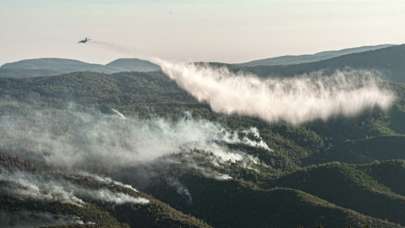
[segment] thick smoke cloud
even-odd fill
[[[395,98],[392,92],[382,86],[380,81],[375,77],[375,73],[367,71],[341,71],[328,76],[318,73],[285,79],[277,79],[273,78],[263,79],[251,74],[233,73],[225,68],[216,69],[207,66],[192,64],[179,64],[158,60],[154,60],[161,68],[164,73],[201,102],[207,102],[215,112],[230,114],[236,114],[260,118],[270,123],[282,121],[295,125],[315,120],[326,120],[337,115],[350,116],[356,115],[367,109],[378,108],[385,110],[389,108]]]
[[[29,155],[39,157],[51,165],[68,168],[82,168],[82,170],[91,170],[92,165],[111,169],[122,167],[134,166],[141,163],[146,163],[165,156],[192,151],[213,155],[215,164],[226,162],[239,162],[248,156],[228,149],[226,144],[242,144],[267,150],[271,150],[260,136],[259,132],[254,128],[239,131],[230,131],[216,123],[201,119],[194,119],[187,115],[175,121],[170,121],[162,118],[142,119],[134,117],[126,117],[116,109],[113,115],[100,113],[94,110],[81,111],[76,108],[56,109],[45,109],[20,104],[17,108],[29,111],[13,111],[0,117],[0,148],[4,151],[13,151],[17,153],[25,152]]]
[[[285,79],[264,79],[252,74],[231,72],[226,68],[214,68],[207,65],[187,63],[175,63],[152,57],[141,56],[160,66],[162,71],[171,79],[201,102],[207,102],[215,112],[230,114],[236,114],[253,117],[257,117],[271,123],[283,121],[295,125],[316,120],[327,120],[338,115],[350,117],[357,115],[368,109],[379,108],[386,111],[395,100],[395,96],[388,88],[384,88],[383,83],[378,79],[377,72],[362,70],[338,71],[331,75],[323,75],[322,72],[317,72]],[[106,42],[92,42],[96,45],[127,54],[130,48]]]

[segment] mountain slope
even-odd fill
[[[281,66],[268,66],[238,67],[237,69],[254,73],[261,76],[273,75],[286,76],[292,76],[321,70],[332,71],[348,68],[356,69],[375,70],[381,71],[386,79],[397,82],[405,82],[405,78],[403,74],[405,71],[405,45],[398,45],[396,46],[358,53],[345,55],[330,59],[316,62]]]
[[[91,117],[92,112],[123,123],[136,133],[141,130],[149,129],[131,125],[131,120],[147,121],[152,118],[172,121],[180,120],[182,128],[188,119],[203,120],[204,126],[218,125],[229,137],[227,142],[211,139],[206,143],[215,143],[214,147],[187,150],[195,143],[183,145],[186,152],[164,157],[170,163],[156,162],[153,167],[148,161],[142,168],[114,169],[110,172],[105,166],[92,170],[98,175],[111,178],[137,187],[141,192],[134,193],[113,184],[104,184],[82,175],[26,162],[22,157],[10,158],[5,151],[0,151],[0,166],[6,170],[19,170],[28,173],[30,177],[67,183],[86,189],[97,190],[106,189],[110,191],[149,199],[150,205],[115,205],[95,199],[79,191],[78,197],[86,202],[89,207],[81,208],[63,204],[55,204],[24,200],[8,195],[9,190],[0,191],[6,206],[4,210],[13,211],[27,210],[37,212],[43,207],[46,213],[78,216],[86,221],[115,226],[149,227],[154,225],[158,227],[182,226],[189,227],[208,226],[203,221],[216,227],[294,227],[298,225],[310,227],[322,224],[328,227],[345,227],[350,224],[354,227],[369,225],[376,227],[399,227],[398,223],[404,224],[404,188],[401,183],[402,168],[401,161],[354,165],[336,163],[328,164],[321,163],[338,160],[354,163],[403,158],[401,150],[405,141],[403,136],[405,113],[405,87],[399,83],[391,83],[398,95],[394,108],[386,113],[376,110],[369,110],[361,115],[351,118],[336,117],[326,122],[316,121],[300,126],[291,126],[287,124],[269,124],[258,119],[235,115],[226,115],[213,112],[208,105],[199,102],[160,72],[130,72],[110,74],[89,72],[80,72],[55,76],[17,79],[0,78],[0,118],[6,118],[2,123],[10,123],[7,118],[16,116],[21,112],[28,116],[38,109],[51,113],[55,112],[70,116],[68,112],[73,103],[79,111],[91,110],[84,116]],[[217,152],[234,152],[233,156],[252,156],[254,162],[235,163],[230,160],[224,163],[208,160]],[[253,136],[260,133],[260,138],[270,149],[259,148],[241,143],[232,143],[233,138],[247,134]],[[46,118],[45,123],[58,123],[50,129],[66,129],[60,126],[75,126],[69,117],[65,123],[56,118]],[[185,137],[199,136],[198,131],[192,130],[168,140],[170,144]],[[15,151],[19,144],[7,141],[7,132],[1,132],[1,143],[9,143]],[[0,187],[19,187],[8,180],[2,180]],[[93,154],[101,153],[99,147],[85,147]],[[139,143],[138,140],[123,140],[124,149],[131,143]],[[36,154],[49,154],[46,147],[40,147]],[[82,124],[90,119],[79,120],[80,129],[86,129]],[[79,143],[87,144],[86,137],[79,137]],[[111,149],[108,154],[119,152],[121,147]],[[152,130],[160,132],[160,128],[153,125]],[[67,131],[61,130],[61,136],[69,135]],[[109,137],[94,142],[104,143]],[[305,168],[308,163],[318,165]],[[89,162],[85,164],[86,168],[92,167]],[[111,145],[121,145],[112,140]],[[100,135],[108,130],[99,130]],[[224,175],[218,177],[214,171]],[[243,133],[252,128],[257,130]],[[115,110],[124,114],[114,114]],[[163,140],[159,138],[154,145]],[[171,125],[162,124],[170,129]],[[11,125],[6,129],[14,130]],[[26,133],[33,132],[31,127]],[[226,158],[230,154],[222,153]]]
[[[196,102],[187,93],[179,88],[176,83],[168,79],[164,75],[157,73],[142,73],[138,72],[128,73],[119,73],[111,75],[100,73],[84,72],[79,72],[50,77],[40,77],[24,79],[0,79],[1,83],[2,91],[0,91],[0,95],[15,97],[28,98],[35,93],[39,96],[45,98],[60,99],[66,101],[76,101],[80,103],[86,102],[97,103],[97,101],[110,102],[115,102],[128,104],[132,103],[148,103],[153,101],[160,102],[167,102],[170,100],[182,102],[191,101]]]
[[[389,188],[394,192],[399,193],[397,194],[405,195],[405,185],[403,181],[398,181],[405,178],[405,160],[389,160],[387,161],[377,161],[369,164],[359,165],[358,168],[362,170],[375,179]]]
[[[281,168],[293,167],[301,163],[308,164],[331,161],[360,162],[369,162],[375,159],[395,159],[402,158],[400,151],[391,150],[385,153],[387,148],[393,148],[397,144],[392,142],[403,143],[403,138],[397,137],[395,141],[387,139],[403,132],[405,113],[403,106],[405,99],[404,86],[398,86],[398,99],[392,112],[386,113],[377,110],[368,112],[354,118],[334,118],[325,123],[321,121],[295,127],[282,124],[274,124],[270,125],[256,118],[250,118],[233,115],[225,115],[212,112],[208,105],[199,102],[179,87],[175,83],[159,72],[147,73],[132,72],[112,74],[88,73],[74,73],[52,77],[42,77],[23,79],[0,79],[0,97],[4,100],[16,99],[22,101],[43,102],[47,105],[65,105],[70,102],[88,106],[98,107],[108,112],[113,108],[120,110],[125,114],[147,115],[152,114],[175,117],[186,111],[191,112],[194,116],[217,121],[233,128],[248,127],[255,127],[262,133],[262,137],[274,152],[270,153],[257,152],[250,150],[252,154],[258,156],[269,165]],[[365,150],[356,150],[362,141],[371,142],[377,137],[383,140],[381,146],[371,148],[375,151],[371,154]],[[385,147],[384,150],[376,150],[380,147]]]
[[[41,59],[31,59],[19,61],[17,62],[4,64],[0,69],[0,77],[9,77],[22,78],[27,77],[46,76],[81,71],[87,71],[105,73],[112,73],[114,70],[106,68],[102,65],[96,64],[91,64],[80,61],[67,59],[51,58],[43,58]]]
[[[403,150],[405,143],[405,136],[399,135],[394,136],[387,136],[373,137],[365,139],[350,141],[341,144],[324,153],[316,155],[311,159],[316,159],[320,162],[331,161],[338,161],[352,163],[366,163],[378,160],[405,159],[405,154]]]
[[[75,72],[94,72],[111,74],[112,73],[132,71],[145,72],[160,70],[157,66],[147,61],[138,59],[118,59],[106,65],[88,63],[76,60],[55,58],[41,58],[39,59],[32,59],[17,61],[19,62],[7,63],[0,67],[0,78],[26,78],[42,76],[51,76]]]
[[[234,181],[219,181],[189,174],[187,174],[179,179],[188,190],[192,197],[192,205],[181,204],[179,200],[169,194],[170,189],[163,186],[154,186],[152,191],[154,195],[176,207],[184,211],[188,211],[194,215],[201,218],[216,227],[299,227],[300,225],[304,227],[317,227],[320,225],[327,227],[363,227],[367,225],[374,227],[400,227],[399,225],[364,215],[357,212],[340,207],[317,197],[299,190],[288,188],[274,188],[267,190],[256,189],[256,187]]]
[[[301,55],[290,55],[270,58],[264,59],[254,60],[246,63],[238,64],[244,66],[260,66],[283,65],[288,65],[304,63],[315,62],[333,58],[344,55],[363,52],[368,51],[380,49],[392,46],[394,46],[389,44],[382,44],[384,45],[367,46],[337,50],[329,51],[325,51],[313,54]]]
[[[333,163],[307,168],[282,177],[275,181],[274,185],[299,189],[327,200],[341,206],[353,209],[362,213],[397,223],[405,224],[404,214],[405,206],[405,197],[401,195],[393,193],[385,186],[355,167],[339,163]]]
[[[4,152],[0,152],[0,216],[0,226],[23,226],[25,222],[31,226],[64,225],[69,224],[78,227],[86,227],[91,224],[100,227],[194,227],[209,227],[207,224],[191,216],[182,213],[162,202],[131,187],[104,176],[99,176],[94,174],[64,170],[56,170],[43,165],[39,162],[32,163],[29,161],[25,161]],[[15,218],[10,220],[3,219],[7,217]]]

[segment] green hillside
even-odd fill
[[[369,51],[345,55],[334,58],[311,63],[305,63],[292,65],[278,66],[264,66],[244,67],[240,69],[264,76],[270,75],[281,76],[292,76],[321,70],[328,71],[333,71],[346,68],[359,69],[365,69],[369,70],[371,69],[381,71],[384,75],[386,79],[398,82],[405,83],[405,78],[402,73],[405,71],[405,45],[399,45],[397,46],[390,47]]]
[[[0,78],[28,78],[44,76],[52,76],[76,72],[93,72],[111,74],[113,73],[135,71],[133,72],[146,72],[159,71],[159,67],[149,61],[137,59],[118,59],[105,65],[99,64],[88,63],[81,61],[69,59],[53,58],[41,58],[37,59],[29,59],[5,64],[0,67]]]
[[[284,65],[288,65],[304,63],[316,62],[341,56],[355,53],[359,53],[367,51],[376,50],[389,47],[395,45],[383,44],[384,45],[368,46],[353,48],[339,50],[325,51],[313,54],[299,55],[289,55],[264,59],[255,60],[240,64],[238,65],[245,66],[261,66]]]
[[[377,50],[347,55],[312,63],[284,66],[261,66],[242,68],[263,75],[273,74],[290,75],[320,70],[332,71],[346,67],[378,69],[391,81],[386,82],[397,96],[393,107],[386,112],[376,109],[368,110],[355,117],[334,117],[327,121],[314,121],[298,126],[281,123],[270,124],[257,118],[214,113],[208,104],[199,102],[161,72],[123,72],[119,73],[75,72],[60,75],[24,78],[0,78],[0,118],[4,131],[0,132],[0,207],[0,222],[13,214],[19,218],[61,225],[80,219],[84,228],[92,225],[104,227],[269,227],[396,227],[405,226],[405,186],[402,181],[405,176],[404,162],[405,134],[405,87],[401,80],[404,67],[405,46],[401,45]],[[32,197],[22,197],[17,194],[32,189],[17,181],[33,181],[61,184],[85,202],[85,207],[49,200],[50,196],[62,196],[38,189],[38,194],[46,192],[45,200]],[[53,149],[93,158],[98,152],[109,158],[108,162],[88,159],[92,164],[85,159],[77,166],[60,167],[47,160]],[[150,204],[113,203],[93,198],[102,191],[127,197],[144,197]],[[85,171],[137,187],[138,193],[109,181],[105,182],[83,175],[78,171]],[[162,153],[161,157],[141,162],[136,161],[138,151],[131,151],[138,146],[144,150],[142,157]],[[31,137],[31,141],[18,140],[38,131],[49,137]],[[125,162],[134,162],[129,165],[108,166],[121,159]],[[48,128],[33,128],[39,123],[49,123]],[[99,118],[103,124],[101,130],[94,132],[88,129],[99,129]],[[61,120],[54,113],[71,117]],[[72,109],[84,115],[69,115]],[[30,124],[26,125],[22,117],[29,117]],[[20,137],[11,137],[17,129]],[[46,143],[40,146],[33,145],[37,141]],[[227,65],[238,71],[242,67]],[[13,179],[7,178],[10,173],[17,176]],[[78,142],[79,146],[71,146],[70,142]],[[82,192],[95,191],[93,195]],[[76,129],[82,134],[73,134]],[[119,125],[108,125],[109,121]],[[93,144],[86,145],[91,138]],[[122,151],[131,153],[120,155]],[[120,61],[113,64],[126,64]]]
[[[44,220],[42,225],[49,225],[61,223],[71,223],[76,227],[86,227],[93,224],[99,227],[189,227],[210,227],[205,223],[193,217],[180,212],[174,209],[168,205],[150,196],[143,193],[135,192],[127,187],[107,182],[101,182],[91,176],[73,173],[68,171],[56,171],[40,163],[34,163],[30,161],[24,160],[4,152],[0,153],[0,182],[2,185],[0,188],[0,213],[14,213],[17,218],[20,215],[22,222],[36,221],[37,216],[44,214],[51,217]],[[12,188],[14,184],[8,180],[4,179],[4,175],[15,172],[21,176],[21,172],[28,172],[40,180],[48,181],[58,180],[58,182],[68,186],[73,184],[81,187],[75,187],[91,190],[102,189],[104,192],[107,189],[113,193],[123,194],[134,197],[142,197],[150,201],[146,205],[129,203],[117,204],[94,199],[89,196],[79,196],[84,201],[84,205],[78,205],[65,202],[61,202],[50,200],[44,200],[33,198],[26,198],[16,195],[12,192],[18,192],[17,188],[11,192],[7,191],[8,186]],[[48,194],[56,197],[63,192],[55,193],[50,189]],[[0,219],[0,227],[13,225],[6,223]],[[72,218],[65,221],[57,221],[61,217]]]
[[[390,189],[365,173],[354,167],[340,163],[332,163],[308,168],[289,174],[278,179],[274,183],[274,185],[299,189],[320,197],[338,205],[356,210],[365,214],[402,224],[405,224],[404,216],[403,212],[405,207],[405,197],[401,195],[393,193]]]
[[[325,161],[331,160],[354,163],[364,163],[379,160],[401,159],[405,159],[405,153],[403,149],[405,145],[405,136],[382,136],[380,137],[374,137],[365,139],[350,141],[342,144],[323,154],[318,155],[317,159]]]
[[[366,173],[371,176],[380,183],[388,187],[393,192],[403,195],[405,195],[405,185],[403,181],[399,181],[405,177],[405,160],[390,160],[388,161],[377,161],[369,164],[359,165],[358,168]]]
[[[316,227],[323,225],[326,227],[363,227],[367,225],[371,227],[400,227],[399,225],[379,219],[373,218],[345,208],[341,207],[310,194],[299,190],[288,188],[272,188],[265,190],[235,181],[223,182],[192,175],[184,175],[180,180],[187,186],[193,197],[193,205],[181,204],[179,200],[168,194],[168,189],[162,186],[155,186],[152,192],[158,197],[163,198],[172,205],[182,210],[187,211],[198,217],[202,218],[209,223],[216,227],[296,227],[300,225],[306,227]]]

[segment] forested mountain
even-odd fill
[[[398,45],[390,47],[369,51],[345,55],[330,59],[315,62],[298,64],[286,65],[244,67],[241,69],[263,76],[269,75],[278,76],[291,76],[303,74],[316,71],[327,71],[344,70],[345,68],[354,69],[375,70],[381,72],[384,77],[388,80],[391,80],[397,82],[405,82],[405,78],[403,75],[404,69],[405,49],[405,45]],[[240,67],[236,68],[240,70]]]
[[[313,54],[299,55],[289,55],[283,56],[264,59],[255,60],[245,63],[239,65],[246,66],[259,66],[282,65],[288,65],[304,63],[315,62],[333,58],[344,55],[363,52],[380,49],[389,47],[394,45],[384,44],[383,45],[369,46],[365,46],[361,47],[344,49],[340,50],[325,51]]]
[[[281,122],[269,123],[257,118],[214,112],[209,105],[194,98],[160,71],[148,72],[72,72],[53,76],[0,78],[0,226],[13,226],[30,224],[55,227],[300,227],[405,227],[405,186],[402,181],[405,174],[405,88],[402,75],[405,58],[405,46],[394,46],[376,50],[342,56],[318,62],[285,66],[261,66],[253,67],[227,66],[235,70],[251,71],[260,75],[291,75],[320,70],[331,71],[347,67],[379,70],[389,81],[384,82],[395,92],[396,100],[388,110],[370,109],[351,117],[336,116],[325,121],[315,120],[298,126]],[[74,61],[54,68],[68,70],[80,63]],[[33,71],[43,69],[24,63],[24,67]],[[126,61],[112,62],[113,67],[118,67]]]
[[[29,59],[5,64],[0,67],[0,78],[25,78],[43,76],[52,76],[62,74],[77,72],[94,72],[111,74],[112,73],[133,71],[142,72],[158,71],[159,67],[156,65],[144,60],[136,59],[118,59],[105,65],[88,63],[76,60],[55,58],[41,58],[39,59]]]

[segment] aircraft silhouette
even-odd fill
[[[84,44],[90,41],[90,39],[86,37],[86,38],[77,42],[80,44]]]

